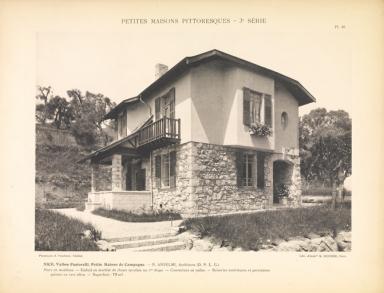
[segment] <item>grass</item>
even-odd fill
[[[180,214],[175,212],[169,211],[156,212],[138,213],[129,212],[121,210],[117,210],[113,209],[112,210],[108,210],[101,208],[92,211],[93,214],[121,221],[128,222],[156,222],[163,221],[176,220],[181,219]]]
[[[304,237],[312,233],[323,235],[330,233],[336,235],[339,231],[344,230],[349,231],[351,228],[351,207],[349,203],[338,207],[334,210],[327,205],[305,208],[289,209],[261,212],[250,214],[240,214],[187,219],[182,223],[186,228],[203,236],[210,236],[223,245],[229,245],[233,247],[241,247],[246,250],[258,250],[262,244],[270,244],[271,240],[282,239],[286,240],[291,237],[303,236]]]
[[[35,250],[40,251],[94,251],[99,250],[95,242],[97,240],[101,238],[101,232],[97,231],[92,225],[84,223],[75,219],[70,218],[53,211],[42,209],[35,209]],[[82,237],[82,233],[87,230],[91,231],[92,239]]]

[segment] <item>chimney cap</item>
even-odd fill
[[[155,77],[158,78],[160,77],[168,71],[168,66],[164,64],[160,63],[157,63],[155,66]]]

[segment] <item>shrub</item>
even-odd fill
[[[241,247],[246,250],[258,250],[260,246],[276,239],[287,239],[291,237],[302,236],[306,236],[310,233],[316,233],[321,235],[330,233],[335,235],[341,230],[351,230],[351,211],[350,204],[340,204],[335,210],[326,205],[306,208],[289,209],[270,211],[266,211],[249,214],[240,214],[186,219],[182,224],[189,230],[196,232],[202,236],[209,236],[214,238],[221,243],[226,243],[234,247]]]
[[[130,212],[121,210],[111,209],[113,210],[108,210],[101,208],[99,208],[91,212],[94,214],[113,219],[126,222],[152,222],[165,221],[176,220],[181,219],[181,215],[175,212],[166,210],[167,211],[157,211],[138,213]]]
[[[95,229],[91,224],[87,224],[72,218],[65,216],[53,211],[41,209],[35,209],[35,250],[40,251],[94,251],[99,250],[95,242],[97,240],[101,238],[101,232]],[[90,239],[84,237],[83,233],[88,230],[90,231]]]
[[[48,201],[43,203],[43,207],[46,209],[57,209],[72,208],[76,208],[78,207],[80,203],[79,202],[75,202],[69,201],[70,202],[65,202],[57,200],[55,201]]]

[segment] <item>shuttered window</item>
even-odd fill
[[[161,187],[161,156],[157,155],[155,158],[155,173],[156,183],[156,187],[159,188]]]
[[[259,123],[264,124],[272,128],[272,100],[271,95],[259,93],[248,88],[243,88],[243,124],[249,126],[253,124]]]
[[[265,178],[264,173],[265,169],[264,165],[265,161],[265,154],[260,152],[258,152],[257,155],[257,187],[260,188],[264,188],[265,186]]]
[[[237,185],[240,187],[249,187],[254,186],[254,155],[241,152],[238,152],[236,156],[237,174]]]
[[[164,95],[155,99],[155,119],[156,121],[162,118],[162,117],[175,118],[175,88],[173,88],[170,90]]]
[[[162,170],[161,174],[162,174],[161,178],[162,186],[164,187],[168,187],[169,185],[169,171],[170,165],[169,156],[170,158],[169,154],[165,154],[163,155],[162,156]]]
[[[264,95],[264,124],[270,127],[272,127],[272,105],[271,96],[269,95]]]

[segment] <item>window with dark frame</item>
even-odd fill
[[[255,156],[252,154],[245,153],[241,152],[239,152],[237,156],[237,170],[238,182],[238,186],[243,187],[250,187],[254,186],[254,172]]]
[[[175,88],[173,88],[170,90],[164,95],[155,99],[155,121],[157,121],[163,118],[164,117],[173,118],[174,120],[175,116]]]
[[[162,170],[161,183],[162,187],[169,187],[169,169],[170,165],[169,158],[169,153],[167,153],[162,155]]]
[[[261,93],[252,90],[248,88],[244,87],[243,90],[243,124],[249,126],[253,124],[258,123],[264,124],[272,128],[272,99],[271,95]]]
[[[176,154],[175,150],[170,152],[155,156],[155,168],[156,188],[168,187],[172,187],[171,188],[176,186]]]
[[[254,186],[261,189],[265,188],[265,154],[261,152],[257,152],[257,155],[244,152],[240,151],[236,153],[237,183],[238,187],[252,187]]]

